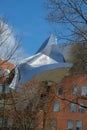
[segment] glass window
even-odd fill
[[[10,91],[10,87],[7,85],[5,85],[5,93],[9,93]]]
[[[4,72],[4,76],[8,78],[10,73],[10,70],[9,69],[5,69]]]
[[[7,122],[7,126],[10,127],[12,127],[13,123],[13,119],[9,118]]]
[[[0,93],[2,93],[3,89],[3,85],[1,83],[0,85]]]
[[[2,127],[3,120],[4,119],[0,118],[0,127]]]
[[[63,91],[63,87],[61,86],[62,87],[58,87],[57,91],[58,95],[62,95]]]
[[[57,122],[54,118],[52,121],[51,119],[51,129],[54,130],[57,128]]]
[[[83,86],[82,89],[82,96],[87,96],[87,86]]]
[[[59,112],[60,110],[60,103],[56,102],[54,104],[54,112]]]
[[[4,103],[0,101],[0,110],[4,109],[3,108]]]
[[[82,122],[83,121],[80,120],[76,121],[76,130],[82,130]]]
[[[84,104],[82,103],[80,103],[78,111],[81,113],[84,113]]]
[[[76,112],[76,104],[72,103],[70,103],[70,112]]]
[[[35,129],[36,125],[35,126],[35,121],[33,120],[31,120],[28,122],[25,121],[23,124],[23,126],[27,129],[25,130],[29,130],[30,127],[30,130],[31,130]]]
[[[34,129],[35,127],[35,121],[33,119],[30,124],[30,128]]]
[[[0,68],[0,77],[2,77],[2,68]]]
[[[68,120],[68,130],[74,130],[74,121],[72,120]]]
[[[73,89],[73,94],[76,95],[78,94],[78,86],[74,86]]]

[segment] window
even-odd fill
[[[68,130],[74,130],[74,121],[72,120],[68,120]]]
[[[54,118],[52,121],[51,119],[51,123],[50,126],[51,124],[51,129],[54,130],[57,128],[57,122]]]
[[[0,101],[0,110],[3,110],[3,105],[4,105],[3,101]]]
[[[54,112],[59,112],[60,110],[60,103],[56,102],[54,104]]]
[[[63,87],[61,86],[62,87],[58,87],[57,92],[58,95],[62,95],[63,91]]]
[[[84,104],[82,103],[80,103],[78,111],[81,113],[84,113]]]
[[[2,77],[2,68],[0,66],[0,77]]]
[[[35,121],[33,119],[30,124],[30,128],[33,129],[35,128]]]
[[[72,103],[70,103],[70,112],[76,112],[76,104]]]
[[[10,127],[12,127],[13,123],[13,119],[9,118],[7,122],[7,126]]]
[[[87,86],[83,86],[82,89],[82,96],[87,96]]]
[[[3,120],[4,119],[0,118],[0,127],[2,127]]]
[[[47,91],[48,92],[49,92],[52,84],[51,82],[46,80],[45,83]]]
[[[9,77],[10,71],[9,69],[5,69],[4,71],[4,75],[7,79]]]
[[[73,93],[74,95],[78,95],[78,86],[74,86],[73,89]]]
[[[7,85],[5,85],[5,93],[10,93],[10,87]]]
[[[80,120],[76,121],[76,130],[82,130],[82,122],[83,121]]]
[[[1,83],[0,85],[0,93],[2,93],[3,89],[3,85]]]

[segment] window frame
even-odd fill
[[[0,129],[2,127],[3,119],[4,118],[0,117]]]
[[[5,91],[6,95],[8,93],[10,93],[11,89],[8,84],[5,84]]]
[[[71,112],[75,113],[76,111],[76,104],[74,103],[70,103],[70,112]],[[75,108],[73,109],[71,105],[75,105],[73,107]]]
[[[7,120],[7,126],[8,128],[12,128],[13,125],[13,119],[12,118],[8,118],[8,120]],[[10,121],[10,123],[9,122]],[[9,124],[11,124],[9,125]]]
[[[54,111],[55,112],[59,112],[60,110],[60,103],[58,102],[54,102],[53,112]]]
[[[82,86],[81,89],[81,95],[83,96],[87,96],[87,86]],[[83,90],[84,87],[85,90]]]
[[[76,130],[77,130],[77,122],[80,121],[81,121],[81,129],[79,130],[82,130],[83,124],[82,120],[76,120]]]
[[[68,120],[67,125],[68,130],[74,130],[74,120],[70,120],[72,119]],[[69,128],[70,126],[69,125],[69,121],[72,121],[72,124],[73,128]]]
[[[0,104],[0,110],[3,110],[4,104],[4,103],[1,99]]]
[[[63,86],[59,86],[57,89],[57,95],[60,96],[63,94]]]
[[[76,85],[74,85],[73,88],[73,95],[77,95],[76,96],[79,94],[79,87]],[[78,90],[75,90],[76,89]]]
[[[78,112],[80,113],[84,113],[84,107],[81,106],[84,106],[84,103],[79,103],[80,105],[78,107]]]
[[[3,91],[3,84],[0,83],[0,93],[4,92]]]
[[[0,68],[0,77],[4,76],[3,75],[3,71],[1,66]]]
[[[55,119],[51,119],[50,122],[50,126],[51,130],[56,130],[57,128],[57,120]],[[54,123],[56,124],[53,124]],[[55,126],[52,126],[53,125]]]

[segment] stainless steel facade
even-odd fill
[[[57,38],[52,34],[50,36],[42,45],[34,55],[25,59],[16,66],[14,79],[13,80],[11,84],[10,85],[11,88],[16,88],[14,87],[19,85],[18,84],[24,83],[29,80],[32,79],[32,78],[44,73],[44,72],[48,73],[49,71],[53,70],[60,71],[58,70],[62,68],[64,72],[64,69],[71,68],[72,64],[70,63],[65,62],[65,60],[63,56],[58,50],[59,50],[57,42]],[[52,75],[53,75],[53,71],[52,71]],[[50,81],[50,76],[49,79]],[[55,80],[55,77],[54,78]]]

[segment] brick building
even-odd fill
[[[85,74],[68,73],[71,68],[72,71],[71,67],[73,68],[71,63],[65,62],[66,60],[62,54],[59,51],[58,45],[57,45],[55,37],[52,34],[52,36],[48,38],[34,56],[28,58],[23,61],[17,66],[16,70],[17,72],[15,77],[13,73],[9,73],[14,69],[14,65],[6,61],[5,62],[1,60],[0,71],[0,91],[1,95],[0,106],[1,110],[0,111],[0,127],[5,127],[5,126],[9,129],[23,129],[29,130],[27,129],[40,130],[86,130],[87,128],[87,119],[86,121],[87,113],[87,75]],[[31,80],[34,76],[39,81],[40,85],[41,93],[39,93],[40,97],[40,99],[38,105],[35,110],[35,105],[33,108],[33,100],[30,101],[24,109],[22,108],[13,112],[11,117],[10,108],[12,108],[8,106],[9,103],[13,103],[11,99],[10,97],[9,99],[10,93],[9,83],[13,83],[10,86],[15,88],[15,85],[20,85],[20,84]],[[29,116],[33,116],[34,122],[30,120]],[[77,66],[75,69],[78,70],[82,69]],[[37,102],[37,98],[36,100],[35,98],[34,103]],[[30,109],[31,105],[32,107],[31,111]]]
[[[12,119],[7,116],[8,114],[9,116],[9,105],[8,104],[10,103],[10,99],[9,96],[10,98],[10,93],[11,89],[10,89],[9,85],[11,82],[14,76],[14,72],[13,74],[14,70],[14,65],[11,63],[7,61],[0,59],[0,127],[1,129],[5,127],[9,127],[11,125]]]
[[[72,76],[67,76],[59,83],[52,83],[51,88],[47,97],[49,99],[45,100],[47,104],[47,105],[46,109],[43,112],[43,122],[45,117],[46,119],[45,124],[44,126],[44,129],[49,130],[86,130],[87,128],[87,119],[86,121],[87,115],[87,76],[85,75],[74,75]],[[44,124],[44,122],[42,123]],[[44,115],[45,113],[45,116]]]

